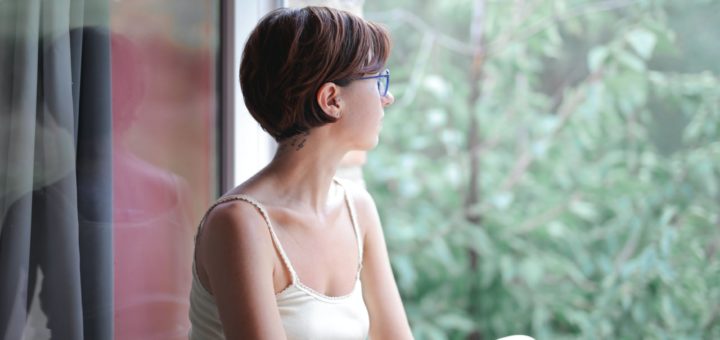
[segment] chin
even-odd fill
[[[356,145],[355,149],[357,150],[364,151],[368,151],[374,149],[379,143],[379,136],[376,136],[373,140],[363,141],[363,142]]]
[[[373,149],[378,146],[379,142],[379,135],[375,137],[370,146],[369,149]]]

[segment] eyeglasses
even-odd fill
[[[352,81],[356,80],[377,79],[377,86],[378,92],[381,97],[386,97],[389,88],[390,78],[390,73],[389,69],[385,69],[377,75],[349,79],[337,81],[334,82],[342,86]]]

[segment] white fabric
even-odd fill
[[[235,195],[224,197],[214,204],[208,211],[221,203],[233,200],[242,200],[254,205],[261,213],[266,222],[274,244],[291,276],[292,283],[285,289],[276,295],[276,300],[286,335],[289,340],[311,339],[315,340],[332,339],[366,339],[369,331],[369,316],[362,297],[362,287],[360,279],[360,271],[362,267],[362,242],[352,201],[346,190],[343,188],[346,203],[350,213],[352,225],[357,239],[359,260],[354,289],[348,295],[337,297],[325,296],[304,285],[299,279],[277,236],[267,213],[260,203],[245,195]],[[214,298],[201,283],[193,263],[193,277],[190,298],[190,319],[191,323],[190,340],[206,340],[225,339]],[[336,178],[335,182],[343,186]],[[199,225],[201,229],[205,219]]]

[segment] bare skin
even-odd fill
[[[326,113],[339,118],[337,122],[316,128],[282,142],[273,160],[263,170],[227,194],[242,193],[253,197],[265,207],[278,237],[302,283],[320,293],[329,296],[347,295],[353,289],[358,261],[357,254],[357,244],[345,202],[343,189],[333,182],[334,175],[345,154],[352,150],[369,150],[377,144],[384,108],[395,101],[391,94],[380,98],[374,80],[360,80],[343,87],[328,82],[318,90],[317,101]],[[196,266],[201,283],[215,296],[226,339],[286,339],[274,295],[291,285],[291,278],[274,247],[266,225],[258,211],[250,204],[240,201],[231,201],[218,206],[208,216],[196,246]],[[363,268],[361,274],[364,298],[370,317],[370,338],[375,339],[413,339],[392,272],[375,203],[366,190],[348,183],[345,188],[354,202],[364,248]]]

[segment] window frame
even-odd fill
[[[218,185],[218,196],[246,180],[269,162],[276,147],[276,143],[252,118],[244,105],[238,77],[240,60],[245,42],[258,20],[269,11],[287,5],[285,0],[258,0],[254,1],[220,1],[220,38],[219,89],[219,100],[220,108],[217,123],[216,149],[219,154]]]

